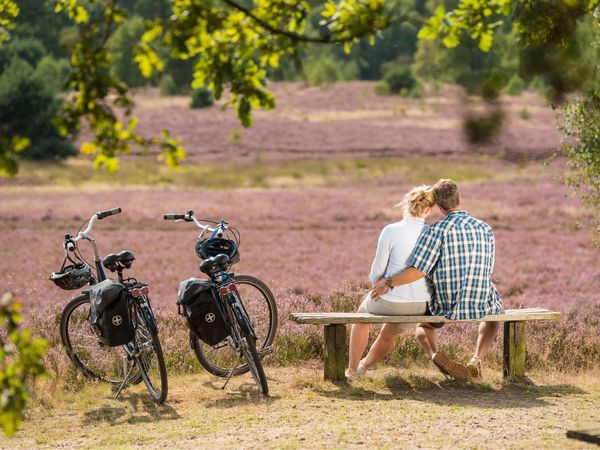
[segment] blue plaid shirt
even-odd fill
[[[443,316],[452,320],[477,319],[489,314],[502,314],[503,310],[501,298],[490,278],[494,265],[495,243],[493,231],[488,224],[471,216],[465,211],[453,211],[444,219],[432,225],[420,236],[408,265],[426,273],[434,287],[434,294],[428,305],[432,315]]]

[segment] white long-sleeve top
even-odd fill
[[[423,218],[407,217],[402,220],[384,227],[379,238],[376,254],[373,262],[369,279],[373,284],[383,277],[389,277],[399,273],[408,266],[407,264],[419,237],[427,226]],[[394,287],[381,297],[386,300],[402,302],[429,301],[432,294],[432,289],[425,277],[412,283]]]

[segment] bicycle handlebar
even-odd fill
[[[103,218],[121,213],[122,211],[120,207],[119,207],[106,211],[100,211],[95,214],[98,218],[98,220],[102,220]]]
[[[88,236],[92,229],[93,225],[96,220],[101,220],[106,217],[118,214],[122,212],[121,208],[117,207],[106,211],[98,211],[91,217],[85,230],[79,232],[77,236],[73,237],[69,236],[65,244],[65,248],[72,251],[74,248],[73,244],[80,240],[84,238],[88,240],[94,240]]]
[[[222,221],[214,228],[207,224],[202,224],[195,216],[193,210],[189,210],[186,214],[178,214],[172,213],[164,214],[164,220],[182,220],[186,222],[194,222],[198,228],[202,229],[201,237],[206,231],[213,232],[218,231],[219,235],[229,228],[228,227],[226,222]]]

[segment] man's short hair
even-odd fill
[[[444,210],[449,211],[457,207],[460,203],[460,199],[457,185],[451,179],[441,179],[433,185],[432,189],[434,193],[436,204]]]

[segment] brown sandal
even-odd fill
[[[469,379],[469,372],[466,367],[450,359],[448,356],[441,352],[437,352],[432,358],[433,363],[438,367],[441,372],[455,379],[465,381]]]

